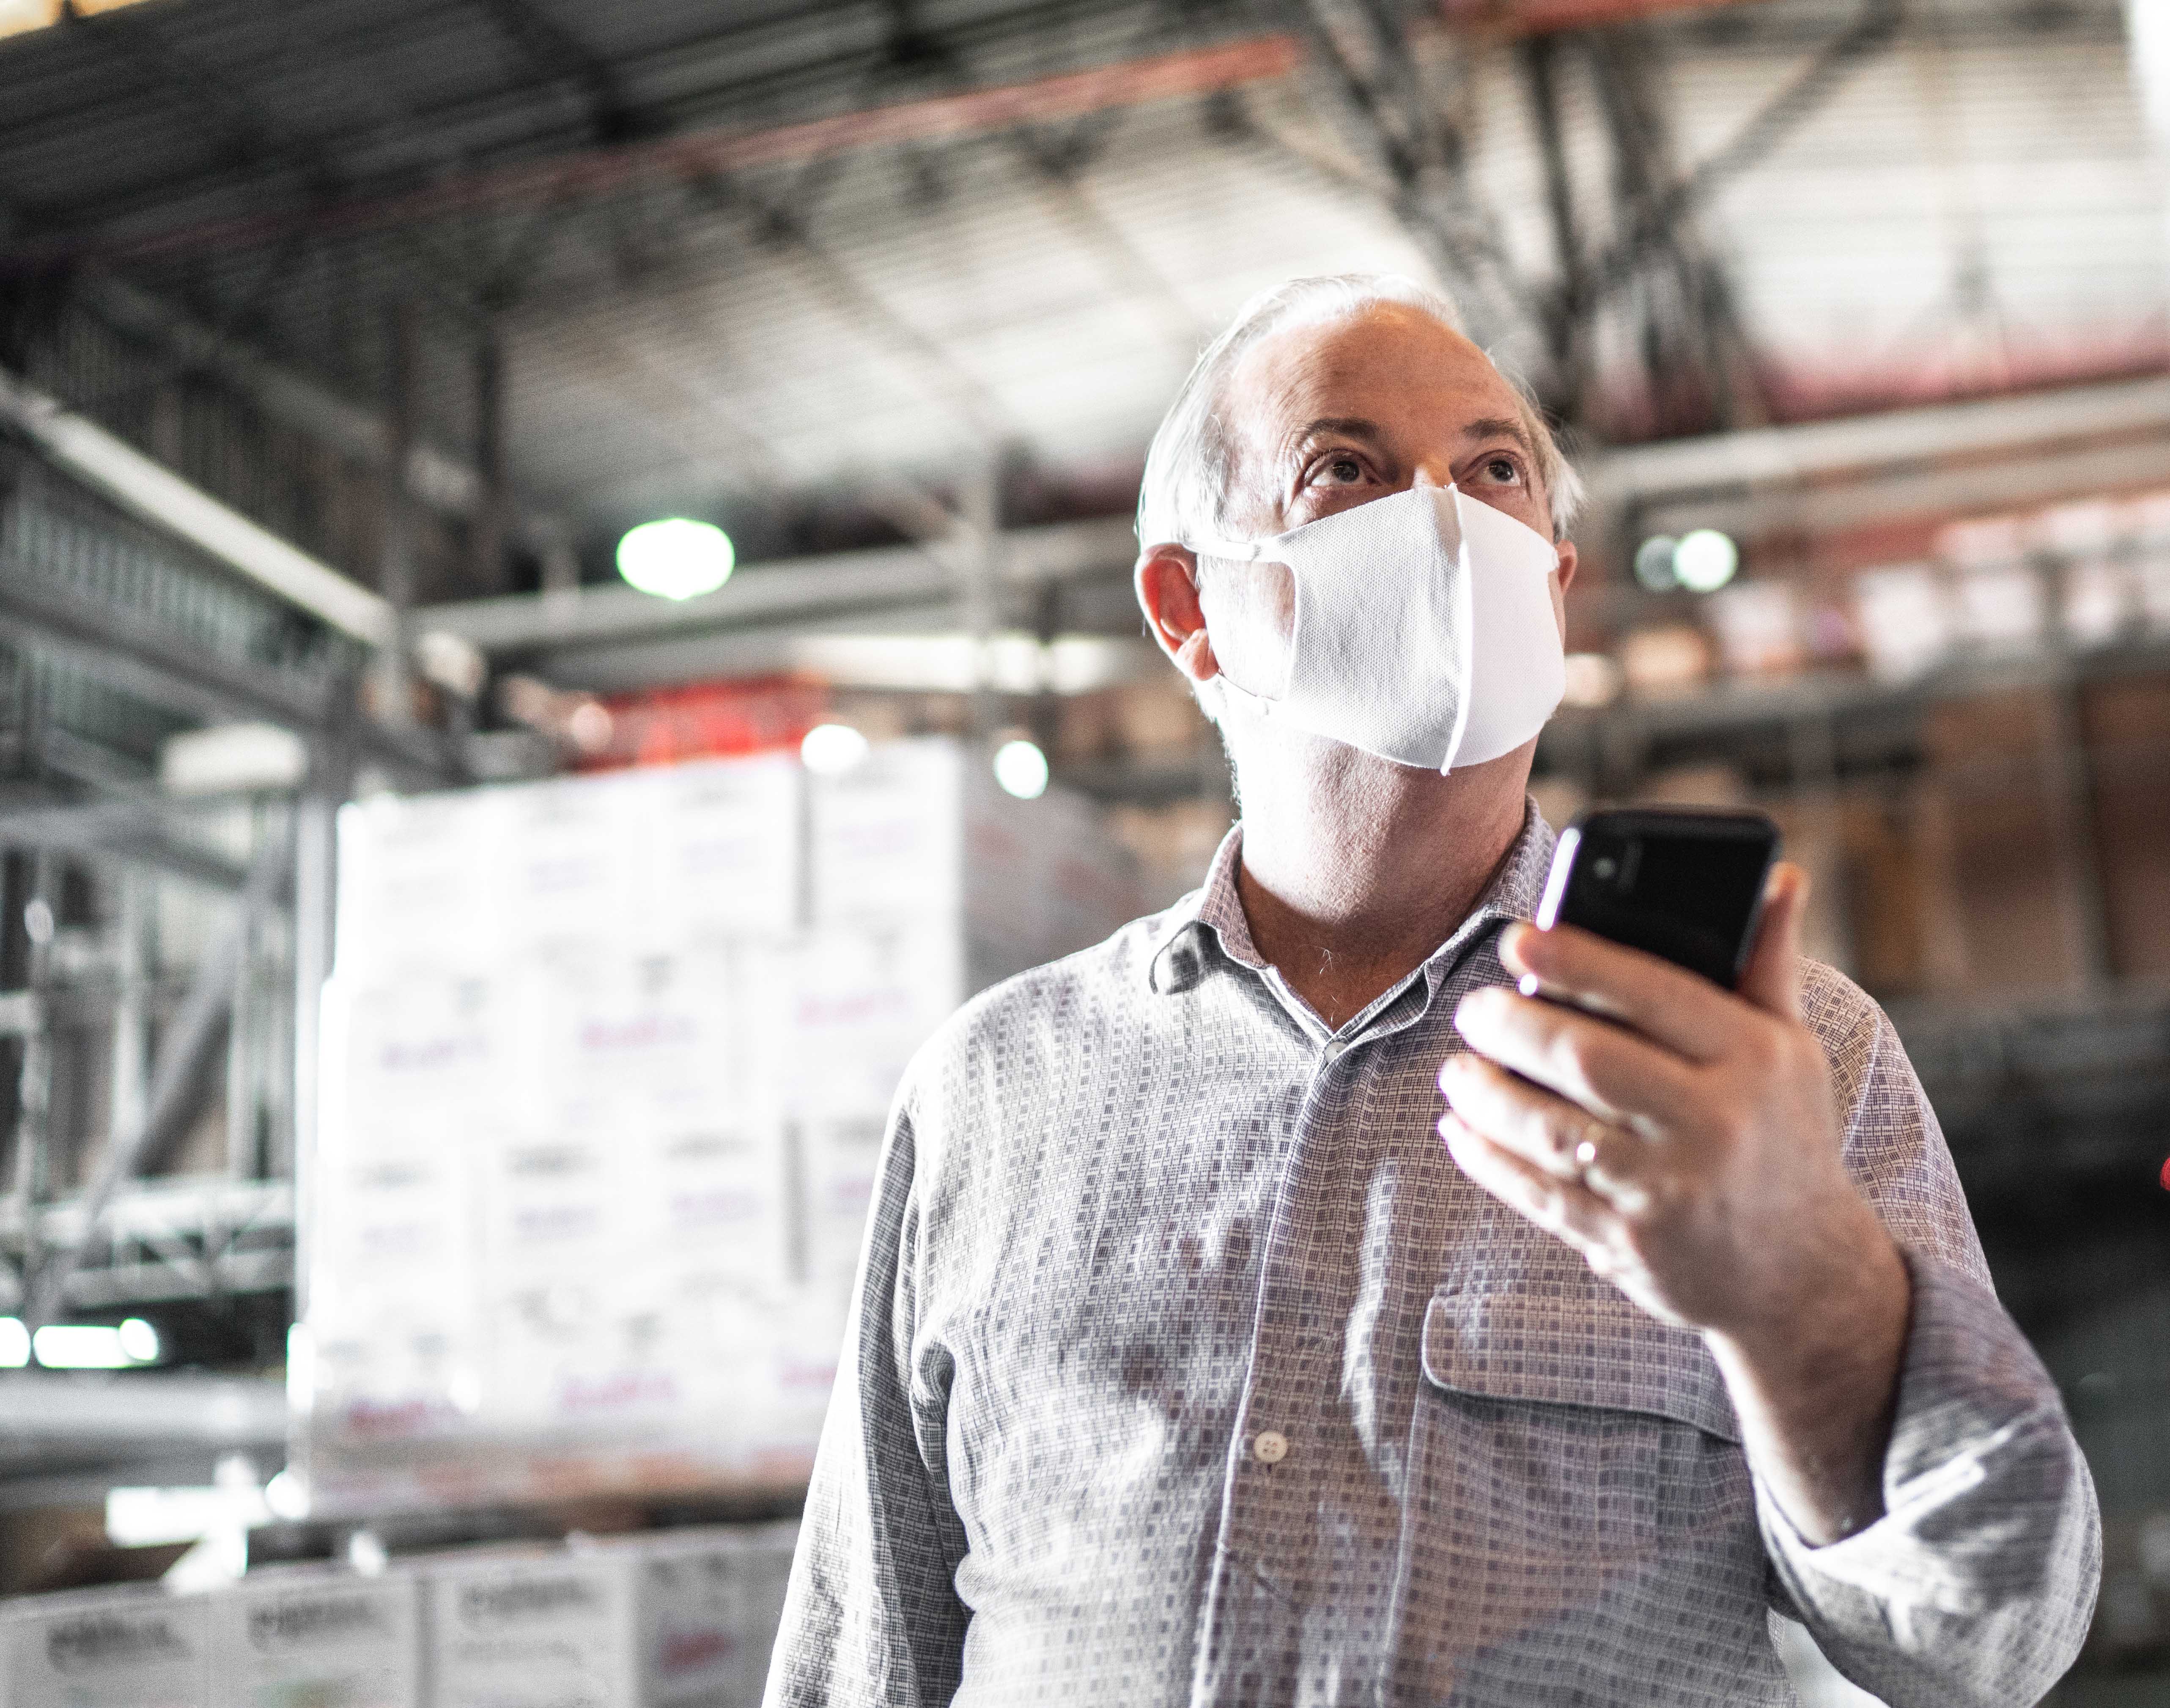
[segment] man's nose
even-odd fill
[[[1444,463],[1427,462],[1419,462],[1414,472],[1411,483],[1412,489],[1444,489],[1455,484],[1451,468]]]

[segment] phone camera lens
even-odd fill
[[[1611,881],[1618,872],[1618,862],[1611,855],[1599,856],[1593,863],[1592,869],[1595,876],[1601,881]]]

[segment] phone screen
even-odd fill
[[[1779,842],[1775,826],[1761,814],[1671,811],[1650,809],[1589,813],[1563,833],[1538,924],[1569,923],[1680,964],[1731,988],[1745,965],[1766,879]]]

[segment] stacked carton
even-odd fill
[[[166,1597],[152,1589],[55,1596],[16,1605],[5,1621],[4,1689],[0,1694],[4,1708],[204,1708],[210,1687],[211,1608],[202,1598]]]
[[[275,1708],[423,1708],[421,1642],[416,1578],[404,1572],[367,1578],[319,1571],[289,1570],[253,1577],[208,1600],[210,1701]]]
[[[1076,797],[1012,801],[958,744],[924,740],[881,745],[843,775],[815,777],[777,756],[359,804],[342,816],[337,966],[327,993],[320,1141],[304,1172],[306,1292],[293,1364],[300,1466],[318,1512],[352,1513],[596,1492],[787,1484],[804,1475],[826,1404],[890,1102],[910,1055],[973,988],[1098,939],[1138,909],[1130,862]]]
[[[751,1708],[761,1702],[799,1527],[786,1523],[752,1529],[723,1527],[665,1533],[642,1539],[632,1548],[640,1708]]]
[[[175,1596],[139,1587],[16,1602],[0,1615],[0,1708],[756,1708],[783,1603],[796,1524],[670,1530],[577,1548],[485,1548],[417,1558],[377,1577],[320,1567],[275,1568],[216,1593]]]
[[[537,1552],[442,1561],[425,1574],[431,1708],[630,1708],[640,1700],[635,1592],[638,1575],[627,1558]]]

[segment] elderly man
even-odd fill
[[[1777,1704],[1793,1701],[1769,1619],[1800,1619],[1841,1669],[1898,1708],[2032,1703],[2073,1657],[2088,1617],[2099,1561],[2093,1491],[2051,1384],[1996,1300],[1936,1122],[1887,1020],[1854,985],[1798,955],[1803,877],[1782,867],[1738,995],[1577,931],[1528,926],[1554,840],[1525,794],[1537,729],[1555,702],[1574,484],[1537,413],[1455,328],[1451,308],[1403,281],[1299,281],[1259,300],[1204,354],[1155,440],[1142,494],[1137,590],[1152,630],[1221,725],[1243,809],[1199,892],[1092,950],[986,993],[924,1048],[898,1094],[842,1370],[819,1457],[769,1690],[770,1704]]]

